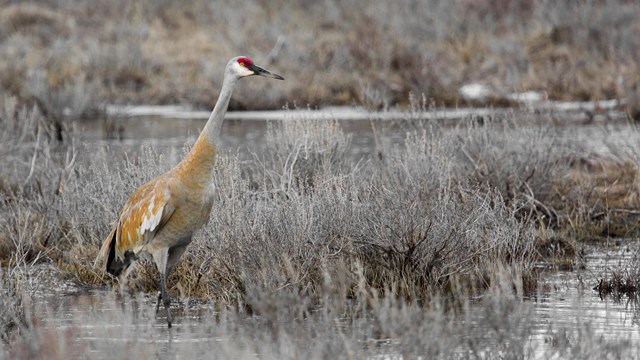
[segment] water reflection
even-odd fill
[[[146,358],[207,357],[213,349],[227,349],[234,353],[259,333],[261,342],[275,341],[275,346],[280,346],[277,334],[280,325],[258,316],[231,314],[216,310],[213,304],[185,299],[176,299],[172,311],[175,321],[173,329],[168,329],[162,312],[155,314],[155,294],[139,294],[120,296],[113,290],[78,289],[69,284],[62,290],[43,284],[32,299],[34,315],[40,322],[45,337],[47,332],[65,333],[65,339],[70,339],[69,351],[79,357],[88,352],[91,358],[101,359],[140,356]],[[579,342],[599,338],[616,342],[627,341],[634,348],[640,345],[640,307],[636,298],[623,297],[619,299],[609,297],[601,299],[592,288],[600,276],[607,272],[628,266],[639,246],[635,242],[607,249],[599,247],[590,248],[585,258],[585,267],[577,270],[548,272],[541,279],[549,290],[536,298],[514,307],[507,301],[497,308],[491,309],[479,304],[476,312],[466,316],[469,321],[460,337],[477,336],[487,345],[496,341],[495,336],[510,336],[515,342],[521,335],[529,338],[526,348],[532,351],[531,358],[545,358],[549,351],[563,342]],[[331,328],[334,338],[351,334],[364,347],[398,356],[406,339],[382,338],[372,337],[377,327],[375,317],[362,319],[339,318],[322,320],[321,308],[318,313],[319,325],[313,325],[313,320],[280,319],[285,323],[295,322],[300,326]],[[501,334],[505,331],[492,328],[501,324],[517,334]],[[257,357],[249,345],[243,357]]]
[[[496,124],[514,122],[523,127],[545,124],[552,124],[555,135],[561,136],[565,135],[577,140],[584,145],[585,152],[602,155],[610,154],[612,150],[617,151],[629,151],[617,145],[635,144],[640,142],[640,132],[635,130],[635,126],[619,118],[596,122],[572,119],[568,114],[556,114],[534,113],[509,109],[485,111],[482,116],[473,115],[437,117],[431,116],[424,118],[419,114],[408,113],[398,119],[374,114],[357,120],[349,119],[336,120],[344,133],[351,136],[351,154],[356,160],[365,155],[373,154],[379,141],[395,144],[402,144],[407,132],[417,129],[427,124],[454,129],[468,123],[487,124],[486,119],[492,118]],[[81,139],[88,147],[105,146],[127,149],[150,144],[158,148],[181,148],[185,143],[193,142],[206,122],[206,117],[190,117],[184,114],[178,119],[160,115],[123,118],[106,118],[83,121],[81,125]],[[247,156],[249,151],[258,152],[263,148],[268,125],[284,121],[294,121],[301,120],[284,114],[280,120],[271,115],[270,120],[260,120],[258,113],[250,119],[226,119],[223,125],[221,150]],[[324,118],[311,121],[328,121]],[[437,112],[428,114],[437,116]],[[194,111],[194,116],[200,114]]]
[[[173,328],[169,329],[163,316],[155,313],[155,296],[144,294],[118,296],[115,292],[98,290],[61,294],[51,290],[42,292],[40,296],[34,299],[34,316],[42,321],[41,328],[46,337],[47,331],[64,332],[73,340],[79,351],[90,351],[91,358],[104,359],[129,357],[127,351],[133,349],[145,358],[152,354],[162,358],[171,358],[178,357],[176,344],[208,343],[221,340],[211,326],[216,323],[212,309],[199,303],[178,304],[171,309],[176,321]],[[74,344],[70,344],[70,349],[75,349]]]
[[[551,324],[569,329],[580,329],[588,326],[593,333],[606,339],[615,340],[627,339],[640,346],[640,305],[637,297],[624,295],[618,296],[602,296],[593,288],[603,277],[608,279],[613,271],[620,271],[634,266],[632,262],[637,257],[637,252],[640,248],[636,242],[627,241],[625,245],[615,245],[609,248],[591,247],[586,251],[584,268],[571,271],[559,271],[546,274],[544,281],[552,290],[543,294],[535,302],[535,317],[538,322],[538,329],[535,336],[539,340],[548,340],[549,335],[548,329]]]

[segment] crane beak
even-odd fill
[[[280,80],[284,80],[285,79],[281,76],[277,74],[271,72],[265,69],[255,65],[253,65],[248,69],[252,71],[253,71],[255,75],[263,76]]]

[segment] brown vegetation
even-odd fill
[[[247,162],[222,156],[216,174],[217,200],[210,223],[188,251],[171,280],[189,294],[214,299],[227,304],[250,304],[253,291],[300,291],[317,300],[328,280],[333,288],[350,295],[360,279],[366,279],[366,287],[425,302],[432,293],[462,289],[478,293],[492,282],[496,267],[518,272],[529,289],[535,289],[534,260],[547,257],[560,261],[574,261],[576,241],[637,234],[638,162],[632,156],[582,157],[578,140],[553,131],[551,125],[518,126],[514,120],[491,121],[446,129],[416,120],[421,110],[416,108],[404,121],[409,130],[404,146],[394,146],[381,139],[376,156],[355,162],[347,157],[350,141],[337,124],[299,120],[279,123],[268,130],[266,148]],[[114,217],[129,193],[150,178],[167,170],[183,155],[181,151],[160,154],[151,148],[134,157],[105,150],[91,152],[90,158],[75,144],[73,130],[65,131],[65,142],[55,140],[54,132],[37,110],[19,106],[14,99],[6,98],[2,112],[2,216],[0,220],[0,260],[6,265],[15,266],[48,260],[57,264],[66,277],[87,285],[112,281],[90,265]],[[155,289],[155,268],[142,264],[131,281],[132,288]]]
[[[443,128],[420,119],[421,109],[414,109],[402,122],[408,131],[402,147],[380,139],[375,155],[356,162],[347,157],[350,141],[337,124],[299,120],[278,122],[268,129],[266,148],[247,161],[221,154],[215,175],[217,198],[210,223],[191,245],[170,280],[172,296],[205,298],[239,319],[245,311],[267,319],[268,328],[307,341],[306,335],[320,331],[333,349],[313,354],[378,351],[376,347],[361,349],[356,339],[335,341],[328,325],[336,317],[347,316],[359,325],[349,329],[353,337],[400,338],[412,354],[425,347],[440,349],[432,336],[417,340],[410,334],[416,327],[405,322],[417,318],[452,334],[451,344],[472,351],[487,349],[487,342],[472,336],[477,327],[454,326],[451,316],[471,316],[470,297],[504,290],[510,295],[490,295],[483,304],[484,318],[494,325],[491,339],[506,346],[508,353],[521,354],[533,327],[518,325],[531,322],[514,308],[526,309],[518,299],[537,288],[534,261],[545,259],[573,262],[577,240],[609,238],[616,214],[631,215],[637,211],[637,150],[611,157],[584,157],[578,140],[556,131],[552,124],[521,126],[512,118]],[[34,265],[50,262],[60,272],[54,276],[94,288],[115,281],[91,265],[110,224],[127,196],[139,185],[174,165],[185,151],[174,149],[162,154],[150,147],[129,155],[109,148],[88,152],[76,143],[73,129],[63,129],[63,142],[56,140],[55,130],[37,109],[21,106],[15,99],[5,98],[0,111],[0,162],[3,186],[0,190],[0,258],[5,266],[3,287],[0,335],[11,343],[11,356],[42,356],[42,345],[58,349],[72,334],[52,333],[25,312],[19,285]],[[156,290],[156,269],[143,261],[130,279],[130,290]],[[241,326],[239,339],[259,338],[268,347],[256,353],[281,354],[264,332]],[[637,232],[637,222],[621,216],[619,235]],[[576,350],[576,343],[560,338],[564,345],[555,351]],[[457,342],[465,333],[477,343]],[[623,352],[624,346],[592,353]],[[309,329],[295,319],[313,319]],[[231,353],[247,345],[238,340]],[[374,314],[374,324],[366,322]]]
[[[49,116],[83,116],[109,103],[167,104],[184,103],[211,109],[222,80],[220,75],[227,58],[243,53],[284,74],[288,81],[277,86],[263,82],[248,84],[232,102],[232,108],[277,108],[289,103],[308,105],[365,104],[376,108],[406,103],[410,93],[424,94],[439,104],[462,104],[456,89],[470,82],[484,83],[500,93],[529,90],[543,90],[551,100],[599,100],[613,98],[627,98],[629,112],[636,115],[638,100],[640,6],[637,2],[621,0],[556,2],[550,1],[438,1],[398,2],[357,0],[319,3],[272,1],[220,1],[212,3],[200,0],[170,2],[114,0],[97,4],[80,1],[11,4],[0,8],[0,89],[21,98],[36,101]]]

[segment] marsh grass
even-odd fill
[[[617,271],[613,271],[609,276],[601,278],[598,283],[594,288],[602,297],[612,295],[618,298],[624,295],[634,296],[638,288],[638,278],[629,273],[629,270],[623,270],[623,272]]]
[[[439,346],[429,333],[469,334],[472,330],[460,326],[449,316],[464,314],[471,298],[492,298],[491,291],[508,291],[514,302],[497,306],[509,318],[520,297],[538,289],[534,261],[547,258],[575,259],[576,223],[591,224],[601,209],[634,211],[637,167],[634,150],[592,163],[582,159],[579,141],[550,130],[551,124],[518,126],[515,119],[497,119],[445,128],[419,119],[420,107],[407,113],[406,138],[400,145],[378,139],[376,153],[357,160],[349,157],[350,140],[337,123],[292,119],[275,122],[268,129],[264,148],[243,160],[233,154],[220,154],[215,172],[216,200],[209,224],[199,233],[170,277],[170,293],[187,304],[190,298],[204,299],[220,310],[265,319],[257,329],[235,328],[242,336],[228,347],[275,358],[288,351],[313,357],[337,353],[378,353],[386,348],[377,339],[401,339],[400,343],[423,345],[447,355],[470,351],[482,354],[487,351],[486,338],[456,336],[451,348]],[[115,279],[92,267],[93,258],[127,196],[143,183],[174,166],[190,147],[161,151],[148,146],[125,152],[116,148],[87,148],[72,141],[58,142],[44,116],[8,97],[1,112],[2,190],[0,257],[5,264],[24,272],[41,263],[52,263],[60,272],[55,276],[86,287],[116,286]],[[509,331],[498,329],[491,337],[506,353],[522,354],[522,339],[532,335],[522,319],[514,317]],[[130,291],[155,292],[159,277],[153,264],[140,261],[128,284]],[[67,335],[49,334],[37,323],[24,331],[36,331],[41,341],[62,342]],[[303,346],[317,329],[316,320],[329,348]],[[440,324],[443,328],[414,328],[408,321],[413,317]],[[10,292],[1,300],[20,312],[19,293]],[[268,345],[260,350],[244,340],[254,337]],[[12,319],[3,316],[3,330],[14,328]],[[615,193],[616,203],[601,196],[614,194],[610,185],[621,186]],[[351,328],[336,324],[335,317],[348,319]],[[312,324],[290,323],[290,319],[312,319]],[[63,130],[66,139],[74,139],[73,128]],[[415,331],[429,335],[423,340],[411,334]],[[395,340],[381,340],[394,350]],[[11,340],[18,352],[22,340]],[[571,338],[563,346],[575,349]],[[636,225],[622,222],[629,231]]]
[[[628,264],[624,263],[615,264],[603,272],[598,279],[598,283],[594,286],[593,290],[597,291],[602,298],[610,297],[616,301],[624,301],[637,303],[638,299],[637,292],[640,287],[640,266],[637,265],[640,260],[640,251],[636,248],[629,256]]]
[[[625,161],[581,160],[579,145],[570,138],[553,132],[551,124],[520,126],[515,119],[491,119],[447,129],[418,119],[424,103],[407,113],[406,138],[400,146],[379,139],[375,155],[353,160],[349,154],[351,140],[336,122],[321,123],[303,119],[288,119],[269,125],[264,148],[242,161],[237,155],[221,154],[215,174],[216,200],[209,224],[197,237],[171,279],[179,291],[229,304],[249,304],[253,289],[307,294],[317,302],[327,280],[345,296],[357,296],[358,281],[380,292],[422,301],[435,291],[468,289],[470,295],[490,285],[496,268],[517,269],[528,289],[536,289],[532,261],[549,256],[561,262],[575,259],[575,232],[582,231],[592,237],[609,236],[616,225],[625,235],[636,231],[628,216],[615,223],[611,214],[633,214],[637,199],[635,158],[627,156]],[[73,142],[56,142],[44,117],[35,109],[20,107],[15,99],[6,98],[3,113],[3,174],[2,261],[11,265],[38,259],[56,262],[68,278],[87,284],[113,283],[109,277],[91,268],[91,261],[128,195],[145,182],[175,165],[189,148],[161,153],[149,146],[128,153],[108,148],[91,149],[91,157],[78,157],[79,147]],[[156,270],[149,263],[142,263],[130,282],[132,289],[154,290],[157,281]],[[73,128],[64,134],[73,141]],[[607,234],[599,229],[608,226]]]
[[[5,262],[11,258],[14,265],[16,261],[29,261],[42,256],[56,258],[70,245],[66,238],[68,226],[60,195],[67,191],[67,186],[74,175],[74,169],[77,154],[73,137],[69,137],[64,145],[56,139],[57,129],[44,118],[37,109],[17,105],[15,98],[5,98],[1,112],[0,126],[2,141],[0,148],[0,157],[2,169],[0,193],[1,209],[0,226],[2,233],[0,237],[0,261]]]
[[[16,283],[18,281],[17,277],[11,274],[11,269],[0,268],[0,342],[4,344],[8,344],[9,339],[12,335],[12,331],[20,325],[23,320],[22,303],[20,297],[20,292]]]

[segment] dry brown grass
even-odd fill
[[[485,351],[492,346],[474,336],[479,328],[454,325],[475,323],[466,318],[479,308],[492,336],[490,344],[500,343],[507,353],[522,357],[525,342],[531,335],[531,317],[521,313],[522,296],[538,286],[533,262],[544,258],[557,266],[571,265],[579,254],[577,240],[611,236],[613,214],[637,211],[637,157],[583,158],[573,138],[557,133],[552,125],[520,126],[506,118],[446,129],[417,120],[418,108],[404,120],[408,134],[402,147],[380,140],[376,155],[355,163],[347,155],[351,140],[337,124],[288,119],[268,129],[265,150],[244,161],[221,154],[215,175],[217,199],[209,225],[196,238],[170,278],[170,293],[179,300],[194,297],[212,302],[221,312],[242,321],[250,313],[281,334],[306,343],[320,332],[331,349],[314,349],[313,354],[368,353],[379,350],[374,346],[363,349],[361,337],[401,340],[407,353],[418,353],[427,346],[443,355],[439,338],[447,330],[453,346],[471,351]],[[88,288],[117,286],[116,281],[90,265],[121,204],[136,187],[175,164],[186,149],[174,149],[163,153],[149,147],[125,153],[106,148],[89,153],[71,143],[55,141],[54,131],[39,111],[21,105],[14,99],[5,99],[0,114],[0,164],[6,184],[0,193],[0,244],[2,261],[12,270],[0,293],[0,336],[12,346],[0,356],[42,356],[40,344],[62,351],[70,334],[50,334],[36,318],[24,317],[16,280],[25,280],[38,263],[48,262],[56,272],[45,277],[68,280]],[[261,339],[265,347],[252,352],[277,357],[282,353],[264,329],[239,326],[230,337],[241,339],[228,350],[233,355],[246,339]],[[155,292],[159,276],[153,264],[140,262],[129,283],[129,290]],[[354,338],[337,340],[330,324],[347,316]],[[564,345],[550,349],[551,353],[580,349],[550,329],[549,335]],[[604,279],[606,286],[628,286],[632,277]],[[625,235],[637,227],[637,221],[620,216]],[[108,324],[132,320],[125,314],[102,320]],[[152,306],[144,304],[142,315],[152,324]],[[470,308],[469,297],[479,295],[486,299]],[[74,139],[73,130],[63,130],[64,139]],[[306,355],[307,346],[289,348]],[[592,354],[623,351],[622,347]]]
[[[566,229],[580,240],[596,240],[601,238],[616,237],[628,238],[637,236],[640,230],[637,224],[640,217],[640,191],[639,184],[640,164],[632,160],[615,160],[603,158],[579,158],[572,161],[571,171],[563,178],[557,181],[554,189],[558,195],[551,205],[560,212],[564,214]]]
[[[328,281],[337,292],[357,296],[359,288],[425,302],[433,292],[480,293],[493,282],[496,267],[519,273],[525,290],[534,289],[536,276],[531,267],[535,258],[551,259],[559,264],[576,261],[576,241],[630,235],[637,233],[637,162],[632,158],[582,158],[574,139],[557,133],[552,125],[521,126],[506,118],[451,128],[442,128],[416,120],[417,109],[406,118],[408,134],[402,147],[380,141],[374,157],[355,162],[347,157],[350,141],[337,124],[301,120],[280,122],[267,130],[265,150],[244,161],[221,155],[215,176],[218,199],[209,225],[194,242],[172,276],[173,292],[214,299],[223,304],[251,305],[254,293],[266,292],[303,294],[318,302]],[[85,285],[114,284],[114,279],[91,267],[93,257],[128,194],[151,177],[169,169],[184,153],[177,148],[163,154],[147,147],[128,154],[107,149],[92,151],[90,158],[72,142],[58,142],[40,112],[20,106],[14,99],[6,99],[2,113],[2,163],[6,186],[1,193],[0,244],[4,264],[17,266],[45,260],[55,263],[68,278]],[[130,289],[154,290],[159,274],[152,265],[142,262],[130,280]],[[65,139],[73,139],[73,131],[65,132]]]

